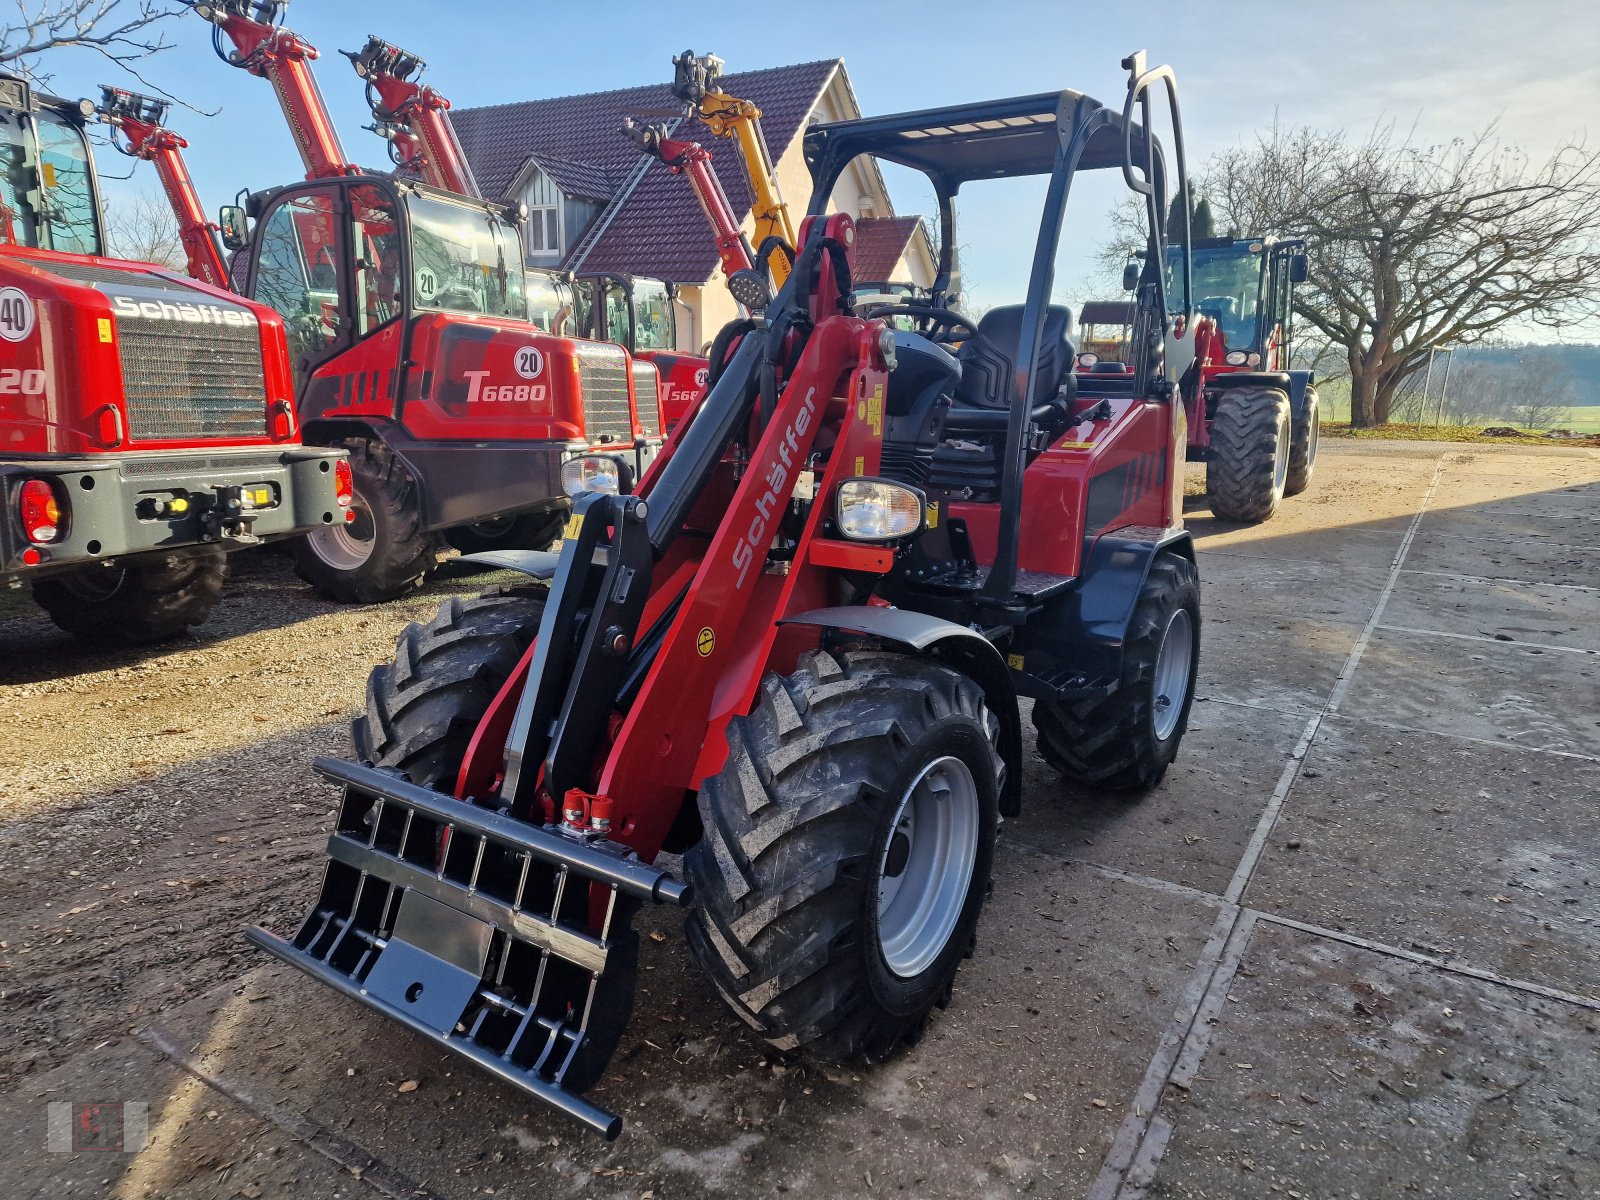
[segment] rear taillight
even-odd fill
[[[62,534],[62,509],[52,485],[44,480],[35,479],[24,482],[19,492],[18,505],[21,524],[26,540],[38,544],[46,544],[58,541]]]
[[[335,480],[337,501],[340,507],[348,509],[353,504],[353,474],[349,459],[341,459],[335,463]]]

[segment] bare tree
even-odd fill
[[[1205,187],[1224,223],[1248,232],[1275,232],[1306,237],[1311,244],[1312,281],[1297,294],[1296,311],[1341,350],[1351,378],[1353,426],[1385,424],[1400,385],[1425,365],[1429,350],[1447,344],[1469,345],[1514,321],[1554,327],[1592,315],[1600,298],[1600,153],[1567,144],[1540,167],[1497,141],[1492,132],[1421,149],[1382,127],[1360,143],[1336,133],[1274,127],[1252,144],[1224,153],[1210,163]]]
[[[0,18],[0,69],[22,75],[37,83],[47,83],[50,76],[39,73],[39,57],[47,52],[76,47],[93,50],[138,78],[133,64],[171,46],[155,25],[184,13],[183,5],[162,0],[13,0],[5,6],[16,12]]]
[[[107,234],[111,252],[117,257],[140,262],[150,262],[176,269],[184,269],[186,260],[175,215],[164,199],[142,193],[107,205]]]

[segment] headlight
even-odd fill
[[[1078,355],[1076,360],[1078,365],[1085,368],[1092,367],[1100,361],[1098,355],[1092,352],[1083,352]]]
[[[856,540],[877,541],[891,540],[916,533],[922,529],[925,517],[925,500],[921,493],[911,488],[881,479],[846,479],[839,487],[836,507],[839,530],[844,537]]]
[[[584,456],[567,461],[562,465],[561,476],[563,489],[569,496],[576,497],[586,492],[596,492],[614,495],[623,493],[625,489],[625,479],[623,465],[614,458],[603,456]]]
[[[1246,352],[1235,350],[1227,353],[1225,357],[1225,364],[1232,366],[1242,366],[1246,365],[1248,357]]]

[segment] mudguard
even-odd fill
[[[779,624],[811,625],[835,632],[860,632],[871,638],[950,661],[951,665],[976,681],[983,690],[988,706],[1000,721],[1000,750],[1007,769],[999,804],[1002,816],[1017,817],[1021,810],[1022,751],[1020,718],[1014,681],[999,651],[982,633],[947,620],[910,610],[878,606],[852,606],[813,610],[784,618]]]
[[[1020,632],[1011,663],[1019,693],[1061,702],[1108,693],[1120,683],[1127,633],[1139,596],[1157,553],[1172,552],[1195,562],[1192,536],[1182,528],[1127,527],[1097,538],[1085,546],[1082,571],[1075,586],[1051,598]]]
[[[1244,387],[1261,387],[1276,388],[1287,393],[1290,400],[1292,413],[1298,416],[1303,410],[1308,389],[1315,383],[1315,372],[1310,370],[1290,370],[1274,372],[1248,371],[1230,371],[1211,376],[1206,382],[1207,389],[1223,390]]]

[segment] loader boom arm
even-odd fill
[[[367,86],[367,101],[380,128],[386,128],[400,164],[416,169],[428,183],[445,190],[481,199],[478,185],[449,116],[451,102],[432,87],[416,81],[427,65],[421,58],[373,35],[360,52],[343,52]]]
[[[320,56],[316,48],[288,28],[276,23],[284,0],[220,0],[211,4],[184,0],[214,26],[215,46],[223,60],[271,83],[310,180],[358,173],[359,169],[347,159],[326,104],[309,65]],[[233,52],[222,51],[224,37],[233,44]]]
[[[126,141],[117,143],[124,152],[153,164],[177,222],[180,240],[185,252],[189,276],[218,287],[228,287],[228,271],[222,253],[218,225],[207,220],[181,152],[189,145],[186,140],[163,125],[167,102],[115,88],[102,87],[101,115]]]
[[[647,154],[659,160],[674,172],[687,178],[712,228],[722,269],[729,280],[738,272],[753,269],[755,255],[739,227],[739,223],[720,181],[711,167],[712,154],[696,142],[669,137],[664,126],[655,125],[639,126],[628,121],[624,130]],[[786,279],[788,262],[785,256],[784,265]]]
[[[730,138],[738,149],[753,195],[754,243],[757,254],[765,258],[774,288],[781,287],[788,277],[796,246],[795,228],[777,183],[774,166],[761,127],[762,110],[753,102],[728,95],[717,86],[723,63],[713,55],[696,56],[689,50],[673,59],[676,74],[672,92],[717,136]]]

